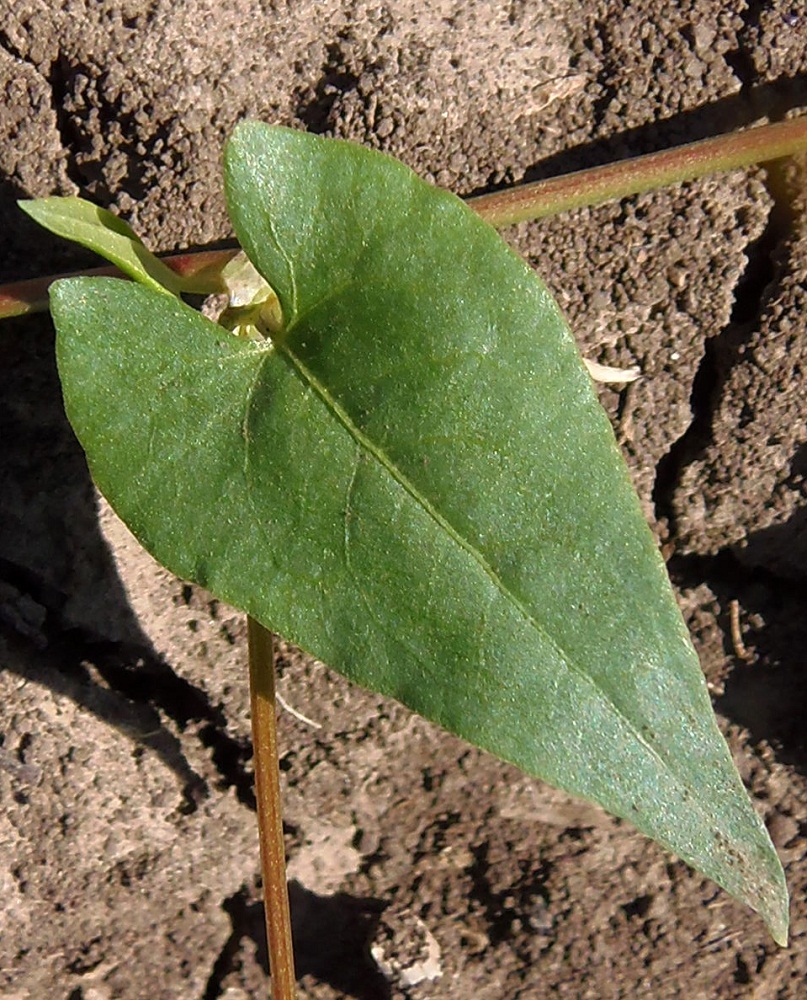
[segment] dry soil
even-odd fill
[[[282,761],[301,998],[416,998],[793,998],[807,996],[807,783],[804,727],[807,518],[806,321],[807,205],[805,164],[790,161],[511,229],[505,236],[550,282],[588,356],[609,364],[639,364],[644,377],[628,391],[602,390],[650,521],[663,545],[729,744],[785,863],[794,900],[792,946],[778,950],[756,917],[629,828],[508,768],[284,647],[279,665],[281,693],[320,728],[282,713]],[[84,266],[90,258],[34,229],[15,208],[15,198],[78,193],[123,214],[156,250],[213,243],[230,236],[218,171],[223,141],[238,119],[253,117],[356,140],[399,156],[424,176],[463,195],[607,161],[804,110],[807,105],[807,8],[802,0],[721,3],[717,0],[472,3],[468,0],[58,0],[0,0],[0,281]],[[9,1000],[255,999],[266,994],[247,707],[244,628],[240,615],[156,567],[97,496],[61,408],[48,318],[7,323],[0,333],[0,995]],[[747,656],[730,641],[730,608],[736,600]]]

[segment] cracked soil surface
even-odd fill
[[[283,712],[280,725],[300,997],[450,998],[804,997],[807,978],[807,819],[805,637],[807,526],[807,320],[807,165],[792,160],[511,229],[504,235],[549,282],[588,355],[607,364],[639,364],[644,377],[628,390],[601,392],[691,624],[724,733],[785,863],[793,899],[791,947],[778,950],[755,916],[627,827],[438,731],[396,704],[368,695],[286,646],[279,660],[281,694],[322,728]],[[399,156],[422,175],[463,195],[576,169],[796,112],[807,108],[807,10],[801,0],[636,2],[337,0],[0,0],[0,223],[1,281],[92,265],[89,256],[34,229],[15,207],[16,198],[78,193],[123,214],[157,251],[229,238],[218,169],[223,141],[238,119],[254,117],[360,141]],[[49,319],[38,316],[6,324],[0,335],[0,924],[0,997],[70,1000],[244,1000],[267,995],[249,740],[244,624],[239,615],[155,566],[95,493],[61,407]],[[731,609],[735,601],[746,650],[731,641]],[[440,978],[402,985],[421,974],[424,955]]]

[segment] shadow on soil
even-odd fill
[[[755,657],[750,663],[739,663],[730,676],[725,693],[718,706],[721,712],[749,729],[754,738],[767,740],[776,750],[778,759],[797,767],[803,774],[807,774],[807,740],[804,723],[807,712],[807,584],[804,577],[807,551],[807,508],[795,510],[788,522],[753,533],[741,554],[745,583],[735,596],[750,618],[760,620],[762,627],[749,629],[745,640]],[[790,578],[770,573],[763,568],[766,564],[801,569],[801,575]]]
[[[807,75],[784,76],[770,83],[745,87],[736,94],[680,113],[663,120],[652,122],[564,150],[541,160],[525,172],[524,182],[532,182],[668,148],[680,144],[697,141],[758,123],[762,119],[780,121],[789,110],[803,107],[807,100]],[[470,195],[487,193],[507,185],[503,183],[473,190]],[[606,93],[601,101],[606,106],[613,95]]]
[[[94,493],[84,458],[64,415],[54,359],[53,335],[47,316],[9,322],[0,336],[0,468],[0,624],[15,655],[8,657],[5,668],[73,700],[136,742],[150,747],[177,776],[183,792],[183,810],[191,813],[207,790],[204,780],[187,764],[178,737],[161,722],[161,712],[181,730],[193,724],[227,785],[234,785],[241,801],[254,805],[248,764],[252,748],[228,735],[223,710],[211,704],[206,694],[182,678],[156,653],[133,615],[106,542],[98,528]],[[95,594],[94,621],[76,623],[69,610],[76,596],[66,591],[73,587],[80,593]],[[104,629],[107,622],[132,637],[132,642],[111,641]]]
[[[308,976],[330,985],[339,995],[360,1000],[390,1000],[391,994],[389,984],[369,956],[369,944],[384,904],[374,900],[358,899],[343,893],[320,897],[293,880],[289,885],[296,976],[299,981]],[[249,940],[255,949],[259,966],[269,975],[268,957],[266,949],[263,906],[246,887],[223,904],[232,924],[232,932],[214,965],[203,1000],[214,1000],[220,996],[228,976],[238,970],[244,941]]]
[[[802,579],[788,579],[740,562],[734,553],[726,551],[710,557],[674,556],[668,565],[673,581],[687,589],[705,582],[718,599],[723,612],[722,623],[725,656],[733,662],[722,696],[716,700],[716,709],[728,719],[748,729],[752,742],[765,741],[773,747],[779,760],[807,773],[807,741],[803,722],[807,711],[807,665],[804,652],[807,647],[807,583]],[[786,524],[758,532],[751,539],[759,553],[763,544],[788,545],[804,544],[804,511],[799,511]],[[729,606],[735,599],[740,606],[742,638],[748,654],[748,662],[740,658],[732,645]]]

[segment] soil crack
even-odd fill
[[[723,390],[734,368],[742,358],[743,348],[759,326],[774,282],[782,266],[778,258],[782,247],[793,234],[794,212],[787,191],[784,165],[778,161],[767,165],[763,175],[763,182],[772,204],[764,230],[746,249],[746,266],[735,287],[732,311],[726,327],[705,339],[703,356],[693,381],[690,402],[692,418],[688,427],[658,462],[652,496],[657,520],[667,526],[668,537],[674,542],[677,532],[676,494],[686,468],[699,459],[714,441],[713,418]]]

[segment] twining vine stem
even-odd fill
[[[677,183],[773,160],[807,151],[807,114],[781,122],[760,126],[637,157],[467,199],[469,206],[494,226],[501,227],[658,189]],[[213,294],[223,291],[220,277],[222,268],[237,253],[235,249],[183,253],[162,258],[177,272],[187,277],[194,276],[204,293]],[[59,275],[0,286],[0,319],[48,309],[47,288]],[[119,274],[113,267],[81,272],[85,274]]]
[[[278,760],[274,655],[274,640],[272,634],[252,618],[247,617],[253,755],[265,917],[273,1000],[296,1000],[296,981],[286,871]]]
[[[501,227],[522,221],[538,219],[580,207],[593,205],[662,188],[674,184],[781,158],[807,149],[807,115],[789,120],[710,138],[670,149],[575,172],[468,199],[468,205],[495,227]]]

